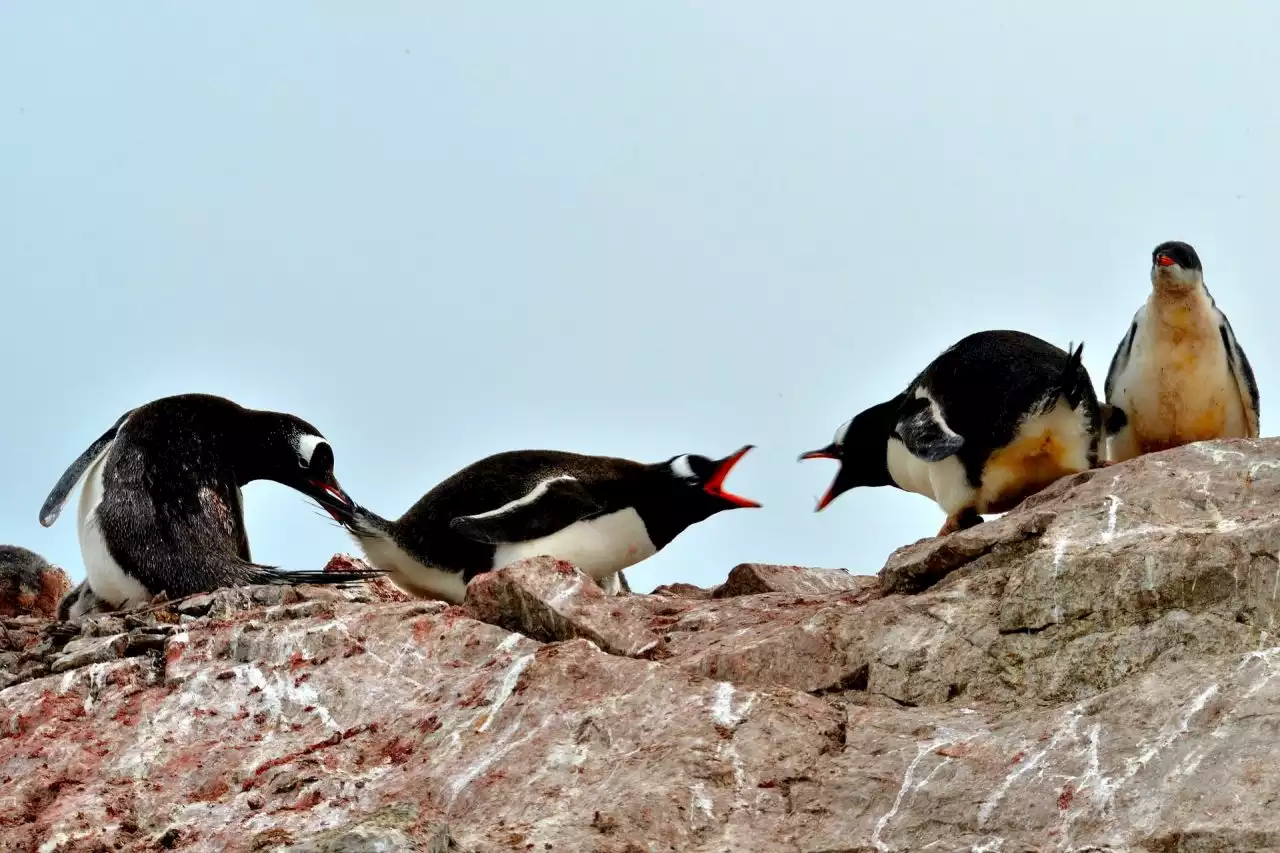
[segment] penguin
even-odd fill
[[[431,489],[396,521],[387,520],[356,504],[339,519],[363,550],[370,562],[412,595],[462,603],[468,583],[478,575],[527,558],[545,555],[571,562],[611,594],[629,589],[620,571],[653,555],[689,526],[724,510],[760,507],[758,502],[728,492],[723,485],[731,470],[753,446],[748,445],[722,460],[687,453],[653,465],[627,459],[549,450],[518,450],[498,453],[466,466]]]
[[[0,545],[0,616],[31,615],[51,617],[55,614],[59,599],[66,588],[66,575],[54,567],[42,556],[21,546],[11,545]]]
[[[841,462],[836,476],[815,509],[820,512],[842,493],[857,486],[892,486],[931,498],[948,514],[938,536],[981,524],[983,514],[1003,513],[1060,477],[1098,467],[1100,446],[1109,414],[1102,410],[1081,359],[1083,344],[1068,352],[1028,333],[993,329],[966,336],[937,357],[901,393],[862,412],[839,427],[830,445],[801,455],[799,460],[832,459]]]
[[[353,503],[333,474],[334,452],[316,427],[293,415],[245,408],[225,398],[206,394],[185,394],[158,399],[126,412],[66,469],[41,508],[39,522],[47,528],[55,522],[71,490],[84,478],[78,509],[78,535],[86,573],[85,582],[67,595],[59,613],[73,619],[100,603],[115,610],[147,603],[161,592],[174,599],[229,586],[270,583],[346,583],[378,575],[382,572],[281,571],[252,562],[243,515],[241,487],[258,479],[273,480],[308,495],[331,513],[348,510]]]
[[[1104,386],[1107,403],[1124,412],[1127,427],[1109,437],[1107,455],[1110,462],[1122,462],[1142,454],[1168,449],[1197,441],[1224,438],[1258,438],[1260,412],[1259,393],[1253,370],[1225,314],[1217,307],[1204,282],[1201,260],[1193,247],[1183,241],[1163,242],[1153,250],[1150,274],[1152,293],[1136,314],[1112,358]]]

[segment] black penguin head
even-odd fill
[[[1154,287],[1161,290],[1172,291],[1188,291],[1197,287],[1203,282],[1203,271],[1200,259],[1192,246],[1182,241],[1169,241],[1159,245],[1153,250],[1152,257],[1151,279]]]
[[[832,459],[839,462],[840,466],[831,484],[817,504],[815,511],[821,511],[840,495],[853,488],[892,485],[887,466],[887,453],[888,443],[897,413],[905,397],[901,396],[869,408],[838,427],[831,443],[822,448],[801,454],[798,461],[813,459]]]
[[[716,461],[701,455],[687,454],[674,457],[665,464],[665,473],[680,491],[682,497],[688,496],[688,504],[696,508],[696,515],[703,519],[723,510],[739,508],[759,508],[761,503],[734,494],[724,489],[723,484],[734,467],[754,446],[747,445],[725,458]]]
[[[264,412],[267,439],[263,446],[259,463],[262,469],[260,476],[293,488],[312,498],[340,523],[348,520],[355,504],[338,483],[334,473],[335,458],[330,444],[314,426],[292,415]]]

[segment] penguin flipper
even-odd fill
[[[1225,315],[1220,313],[1220,322],[1219,329],[1229,365],[1241,398],[1249,438],[1257,438],[1260,434],[1260,404],[1258,386],[1251,366],[1243,350],[1240,346],[1231,326]]]
[[[123,415],[105,432],[88,447],[65,471],[55,485],[41,508],[39,519],[42,526],[49,527],[56,521],[70,492],[86,471],[98,458],[115,438],[120,427],[133,411],[131,410]]]
[[[1107,402],[1112,402],[1116,384],[1120,375],[1127,368],[1138,326],[1140,317],[1144,308],[1135,315],[1128,330],[1117,347],[1109,366],[1104,385],[1104,396]]]
[[[454,532],[479,542],[493,545],[526,541],[552,534],[574,523],[601,515],[605,512],[577,479],[566,474],[541,481],[527,494],[491,511],[452,518],[449,526]]]
[[[894,432],[912,454],[927,461],[937,462],[956,454],[964,444],[964,439],[948,427],[933,401],[927,397],[915,397],[908,401],[899,415]]]

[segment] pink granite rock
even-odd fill
[[[359,851],[639,853],[993,851],[1280,851],[1280,653],[1274,622],[1280,607],[1280,440],[1191,445],[1060,482],[998,521],[898,550],[880,576],[885,585],[832,592],[605,596],[575,569],[537,560],[473,582],[468,608],[384,600],[367,589],[257,588],[224,591],[145,614],[112,614],[69,626],[22,617],[0,622],[0,768],[0,851]]]

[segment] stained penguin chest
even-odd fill
[[[1073,410],[1060,402],[1047,412],[1026,418],[1020,423],[1011,442],[993,451],[984,464],[977,510],[983,513],[999,513],[1008,511],[1030,495],[1041,490],[1061,477],[1088,470],[1096,460],[1099,438],[1091,429],[1083,408]]]
[[[598,580],[615,573],[655,554],[657,550],[640,515],[631,507],[598,517],[576,522],[552,534],[537,539],[499,545],[493,555],[493,568],[497,569],[522,559],[540,556],[549,556],[571,562],[585,573]]]
[[[1135,342],[1129,368],[1123,378],[1122,403],[1136,438],[1144,453],[1197,441],[1242,434],[1244,419],[1239,394],[1221,339],[1216,318],[1197,316],[1186,310],[1175,310],[1151,320]]]

